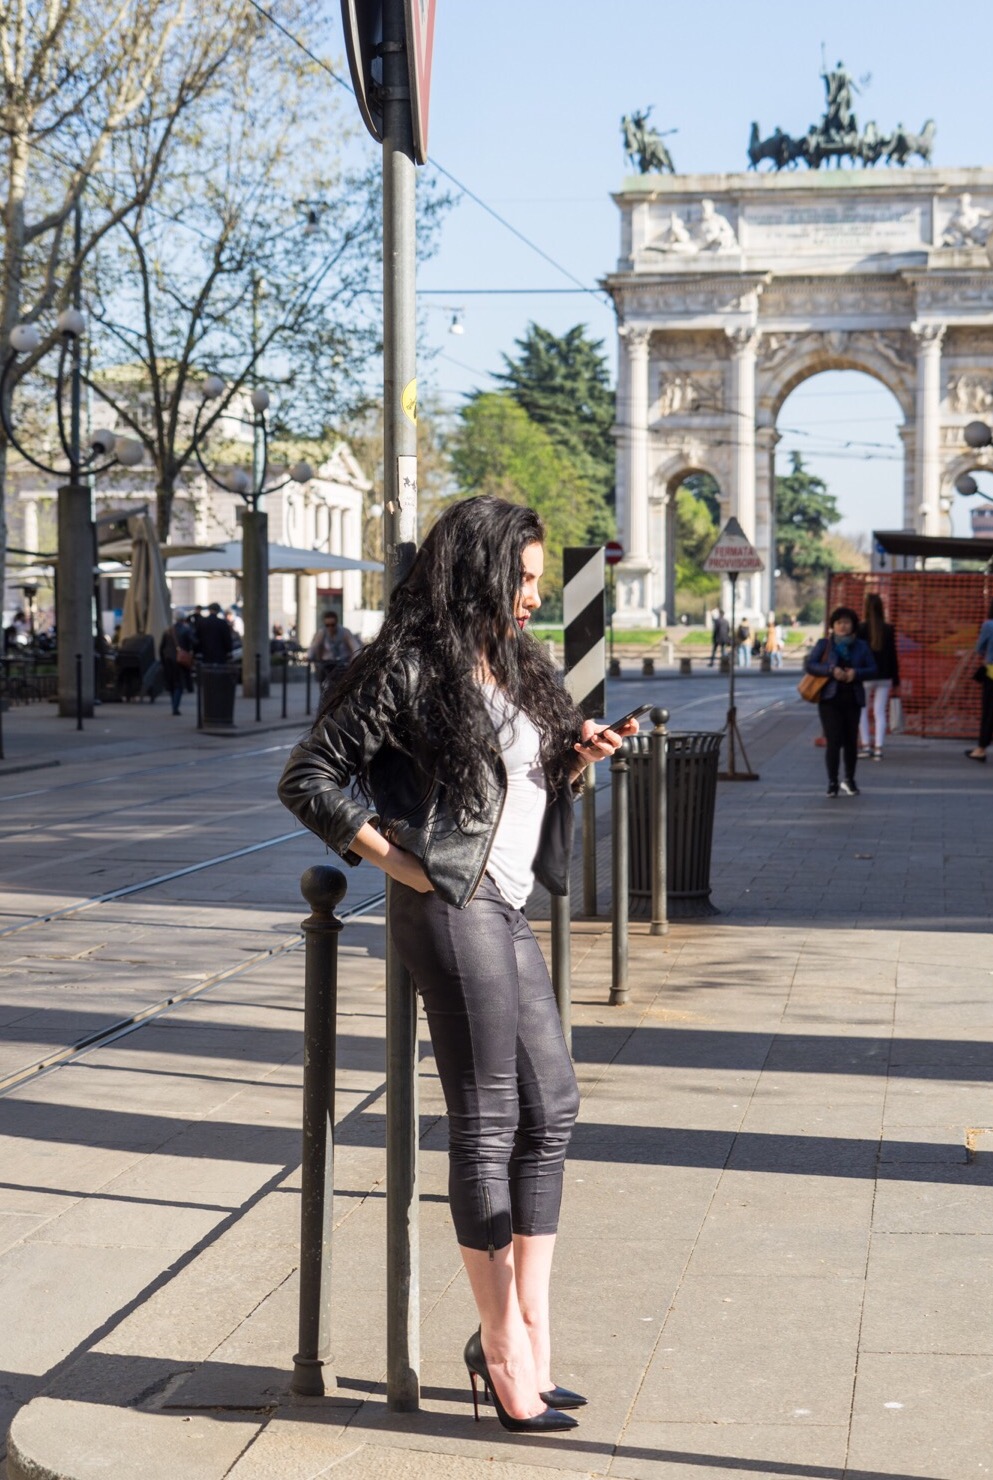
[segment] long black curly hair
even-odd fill
[[[487,803],[485,767],[496,767],[493,727],[477,681],[482,659],[513,710],[523,711],[541,735],[540,758],[550,787],[555,791],[566,782],[572,744],[580,738],[582,716],[562,686],[544,647],[516,625],[515,606],[522,581],[524,548],[544,541],[544,526],[535,511],[489,494],[452,503],[438,520],[419,549],[407,578],[394,589],[380,633],[356,657],[322,701],[316,725],[332,716],[345,699],[361,690],[364,702],[374,702],[383,695],[389,675],[412,659],[417,670],[417,687],[410,710],[389,723],[388,741],[402,752],[441,757],[453,815],[460,819],[479,816]],[[368,795],[369,770],[364,766],[355,779]]]

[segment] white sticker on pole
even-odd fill
[[[398,534],[398,543],[416,543],[417,499],[417,457],[413,455],[400,455],[397,459],[397,482],[399,511]]]
[[[712,550],[703,563],[703,569],[708,572],[732,574],[763,571],[765,566],[758,553],[747,538],[737,520],[732,517],[727,522]]]

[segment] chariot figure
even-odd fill
[[[621,127],[626,155],[632,165],[636,165],[640,173],[659,172],[675,173],[674,162],[661,134],[649,124],[652,107],[622,117]]]
[[[825,83],[826,99],[823,132],[830,137],[844,136],[858,131],[853,104],[853,93],[859,91],[840,59],[834,71],[822,71],[821,76]]]

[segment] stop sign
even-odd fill
[[[622,560],[624,552],[622,545],[617,541],[610,541],[604,546],[606,563],[611,566],[618,564]]]

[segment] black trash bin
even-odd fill
[[[234,706],[238,673],[234,665],[200,663],[197,667],[197,681],[201,690],[201,717],[204,728],[222,728],[234,726]]]
[[[720,913],[710,900],[710,873],[721,734],[708,732],[674,732],[667,735],[667,897],[669,918],[689,918]],[[650,736],[646,733],[633,737],[629,779],[630,892],[632,913],[640,914],[651,902],[651,854],[650,837],[651,797]]]

